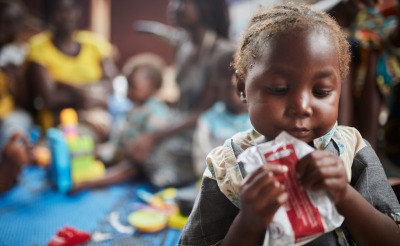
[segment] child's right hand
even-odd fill
[[[256,230],[265,230],[271,222],[273,217],[278,209],[288,200],[288,194],[285,189],[285,188],[278,180],[276,176],[284,174],[288,171],[288,167],[274,164],[272,165],[264,165],[255,170],[245,181],[241,188],[240,196],[241,200],[241,209],[239,214],[242,225],[248,228],[253,228]]]

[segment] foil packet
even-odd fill
[[[247,149],[238,157],[238,161],[243,163],[244,169],[248,176],[261,165],[273,165],[280,164],[288,167],[288,172],[284,175],[278,175],[277,180],[283,184],[289,194],[288,201],[278,209],[271,223],[267,229],[264,241],[264,245],[276,246],[301,245],[308,243],[323,234],[334,230],[340,226],[344,221],[344,217],[339,214],[332,200],[327,191],[323,190],[317,191],[306,190],[297,182],[296,173],[296,167],[298,160],[315,150],[304,142],[295,138],[286,132],[282,132],[275,140],[259,144],[251,147]]]

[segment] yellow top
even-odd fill
[[[7,82],[6,80],[8,79],[5,73],[1,70],[0,71],[0,119],[4,118],[7,115],[14,110],[14,101],[7,87]]]
[[[81,50],[77,56],[69,56],[61,52],[52,42],[52,34],[46,31],[36,35],[30,39],[27,60],[28,61],[33,61],[45,67],[54,81],[75,85],[83,85],[94,84],[102,78],[103,72],[101,65],[102,60],[111,53],[111,46],[109,42],[97,34],[87,31],[78,31],[75,35],[75,40],[81,44]]]

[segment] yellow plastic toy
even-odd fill
[[[150,210],[142,209],[131,213],[128,217],[128,222],[138,230],[144,232],[148,233],[160,231],[166,227],[168,222],[168,217],[164,214],[161,212],[154,210]]]
[[[71,172],[73,183],[77,183],[90,180],[95,179],[104,175],[106,173],[104,164],[100,161],[95,159],[93,151],[94,153],[95,144],[93,140],[90,136],[83,135],[79,135],[78,128],[78,115],[76,111],[72,108],[64,108],[60,113],[60,126],[64,134],[64,136],[67,142],[71,158]]]

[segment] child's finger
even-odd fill
[[[274,197],[276,198],[272,200],[268,205],[264,207],[262,211],[260,211],[260,216],[266,220],[265,222],[268,223],[265,225],[267,225],[271,222],[267,220],[273,217],[273,216],[282,205],[285,204],[289,197],[289,194],[286,192],[281,192],[283,193],[278,193],[280,194]]]
[[[264,164],[262,167],[266,170],[270,172],[273,172],[275,174],[279,174],[286,173],[288,171],[288,167],[284,165],[274,164],[270,164],[266,163],[268,164]]]
[[[284,186],[276,180],[272,181],[269,185],[265,187],[259,192],[258,197],[257,204],[256,202],[255,208],[260,211],[264,210],[267,207],[271,206],[271,204],[282,205],[278,199],[282,194],[287,193]]]
[[[306,174],[302,177],[301,182],[305,187],[312,187],[319,183],[323,182],[323,180],[331,178],[340,178],[342,174],[341,175],[340,169],[336,164],[326,163],[321,166],[316,167],[315,169]]]
[[[311,173],[317,168],[322,165],[326,165],[327,162],[332,163],[332,157],[335,162],[339,158],[332,153],[325,151],[316,150],[307,155],[298,161],[298,163],[296,169],[297,175],[299,179],[301,179]]]
[[[318,190],[323,189],[331,190],[333,188],[328,185],[330,180],[336,180],[346,185],[347,181],[346,171],[343,164],[342,160],[338,157],[332,154],[323,154],[317,158],[311,159],[310,162],[309,167],[305,173],[301,177],[300,181],[304,187],[314,190]]]
[[[251,185],[250,184],[242,190],[241,198],[243,204],[243,208],[247,207],[247,211],[252,211],[249,213],[254,215],[261,220],[263,224],[267,225],[271,220],[277,209],[286,201],[288,196],[282,184],[279,183],[271,172],[265,172],[265,170],[259,170],[261,171],[253,181]]]
[[[244,182],[247,183],[251,183],[257,176],[259,174],[262,172],[270,172],[274,174],[279,174],[286,173],[288,170],[287,166],[272,164],[274,165],[268,164],[264,164],[256,169],[255,171],[246,178]]]
[[[286,173],[289,169],[285,166],[277,165],[263,165],[257,169],[245,180],[243,185],[241,188],[244,193],[247,193],[248,199],[252,199],[257,196],[260,191],[270,184],[270,182],[276,181],[275,175],[276,176],[277,175]]]
[[[250,178],[245,181],[241,188],[241,192],[243,195],[243,199],[249,203],[253,200],[260,196],[259,195],[260,191],[270,184],[271,184],[275,181],[274,180],[272,172],[267,172],[264,168],[260,168],[260,169],[253,172]]]
[[[262,210],[265,206],[267,204],[277,196],[284,192],[285,190],[284,186],[277,180],[271,172],[265,172],[265,170],[259,173],[255,179],[250,183],[246,183],[242,191],[242,198],[245,202],[249,204],[253,204],[252,206],[254,210]]]

